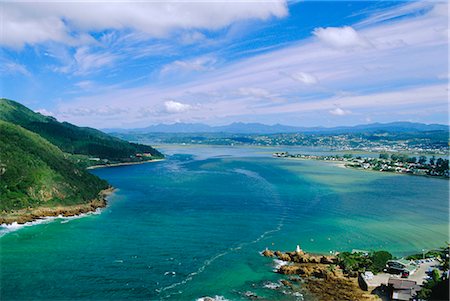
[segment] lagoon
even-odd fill
[[[110,182],[117,190],[109,199],[109,205],[100,213],[77,219],[60,219],[7,233],[0,238],[1,278],[1,300],[75,300],[79,299],[100,300],[195,300],[203,296],[220,296],[232,300],[248,300],[244,295],[249,291],[272,300],[298,300],[298,297],[268,288],[280,277],[272,272],[274,262],[258,254],[265,248],[291,250],[298,244],[308,252],[324,253],[357,249],[373,250],[384,249],[398,256],[442,246],[449,237],[448,204],[449,182],[442,179],[363,171],[343,168],[328,162],[271,158],[271,152],[285,150],[281,148],[187,146],[166,145],[159,148],[169,156],[166,160],[147,164],[98,169],[91,172]],[[322,155],[326,150],[299,149],[305,153],[318,152]]]

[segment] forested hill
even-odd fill
[[[14,101],[6,99],[0,99],[0,120],[6,121],[20,126],[39,135],[58,147],[64,152],[75,154],[79,154],[119,162],[124,162],[132,160],[136,154],[148,154],[155,158],[160,158],[164,156],[158,151],[150,146],[146,145],[131,143],[111,136],[93,128],[83,127],[78,127],[72,124],[65,122],[58,122],[55,118],[37,113]]]
[[[98,198],[99,192],[109,186],[107,182],[91,174],[84,169],[77,166],[72,161],[67,159],[68,154],[64,154],[61,150],[38,135],[11,123],[0,121],[0,143],[1,147],[0,156],[0,211],[6,212],[26,208],[46,207],[85,204],[94,199]]]

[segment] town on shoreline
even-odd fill
[[[388,172],[424,176],[428,176],[445,178],[449,178],[449,160],[447,159],[432,157],[428,158],[422,155],[418,157],[399,154],[391,154],[383,153],[379,154],[378,158],[355,156],[351,154],[337,155],[325,155],[293,154],[286,152],[277,152],[272,155],[277,158],[289,158],[338,162],[343,163],[345,167],[348,167],[365,170],[370,170],[382,172]]]

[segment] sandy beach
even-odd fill
[[[165,160],[166,159],[155,159],[153,160],[144,161],[136,162],[132,162],[116,163],[112,164],[96,165],[85,168],[88,169],[95,169],[100,168],[115,167],[131,165],[135,165],[140,164],[150,163],[157,162]]]

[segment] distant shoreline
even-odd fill
[[[95,165],[87,167],[86,169],[95,169],[102,168],[117,167],[122,166],[133,165],[149,163],[157,162],[165,160],[166,159],[155,159],[151,160],[136,162],[131,162],[115,163],[111,164]]]
[[[21,209],[6,213],[0,213],[0,226],[6,226],[14,224],[12,223],[22,224],[26,224],[26,223],[53,217],[68,217],[77,216],[95,211],[100,208],[103,208],[107,206],[107,202],[106,198],[116,190],[113,186],[100,191],[98,197],[86,203],[66,206],[44,207],[45,206],[28,209]]]
[[[331,165],[341,168],[352,170],[356,170],[366,172],[370,172],[387,174],[400,175],[414,176],[431,178],[448,180],[448,176],[435,175],[423,174],[419,174],[402,172],[383,170],[376,170],[368,168],[358,167],[350,165],[349,162],[340,160],[328,160],[319,158],[303,157],[275,157],[276,159],[295,160],[299,161],[303,160],[308,161],[315,161],[326,162]]]

